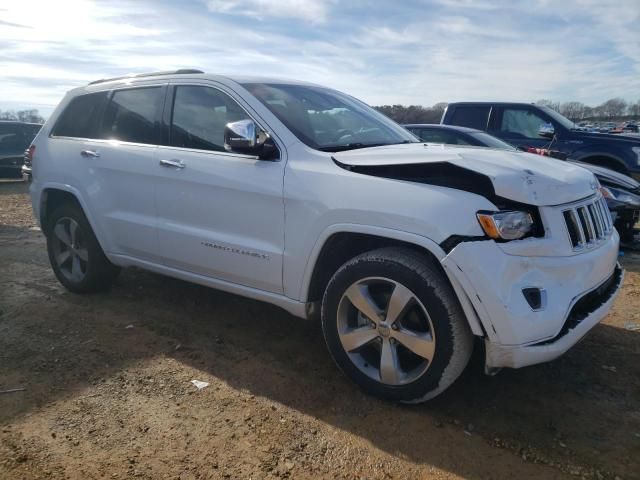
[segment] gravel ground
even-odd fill
[[[430,403],[416,406],[398,406],[367,397],[337,371],[326,352],[318,325],[296,319],[276,307],[137,270],[125,270],[110,293],[80,296],[65,291],[56,281],[47,263],[44,239],[32,218],[26,187],[20,182],[0,182],[0,391],[24,387],[23,391],[0,394],[0,479],[62,478],[77,479],[103,478],[194,479],[324,478],[328,479],[535,478],[640,479],[640,329],[640,255],[627,253],[622,259],[627,272],[624,289],[609,317],[562,359],[547,364],[485,377],[477,357],[453,388]],[[189,382],[194,379],[210,383],[200,391]]]

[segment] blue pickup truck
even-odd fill
[[[484,102],[460,102],[449,104],[442,117],[441,124],[468,127],[484,131],[522,149],[539,148],[551,151],[554,157],[587,163],[607,168],[640,179],[640,136],[620,134],[592,133],[580,131],[574,123],[550,108],[533,104],[519,103]]]

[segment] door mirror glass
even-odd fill
[[[538,131],[538,135],[545,138],[551,138],[553,137],[555,133],[553,125],[550,123],[543,123],[545,124],[541,124]]]
[[[269,135],[257,126],[253,120],[249,119],[245,119],[234,122],[226,123],[224,130],[224,147],[226,151],[231,152],[258,156],[262,159],[272,159],[277,158],[277,149]]]

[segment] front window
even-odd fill
[[[249,83],[242,85],[248,90],[262,103],[301,141],[312,148],[324,151],[333,152],[359,148],[405,143],[419,142],[413,135],[394,122],[365,104],[347,95],[329,89],[312,86],[280,84]]]
[[[545,138],[544,131],[549,128],[548,121],[533,111],[528,109],[515,109],[505,108],[502,115],[502,122],[499,130],[511,138],[517,138],[536,139]]]
[[[555,121],[559,124],[568,129],[575,129],[576,127],[575,123],[565,117],[556,111],[548,107],[544,106],[540,106],[540,108]]]
[[[224,130],[227,123],[249,118],[242,108],[226,94],[213,88],[201,86],[177,86],[176,89],[170,133],[170,145],[178,147],[224,152]]]

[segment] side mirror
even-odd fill
[[[225,150],[231,152],[257,156],[263,159],[276,159],[278,151],[269,134],[263,131],[257,126],[253,120],[247,119],[228,123],[224,127],[224,146]]]
[[[546,123],[539,126],[538,135],[545,138],[551,138],[555,135],[555,131],[553,125],[550,123]]]

